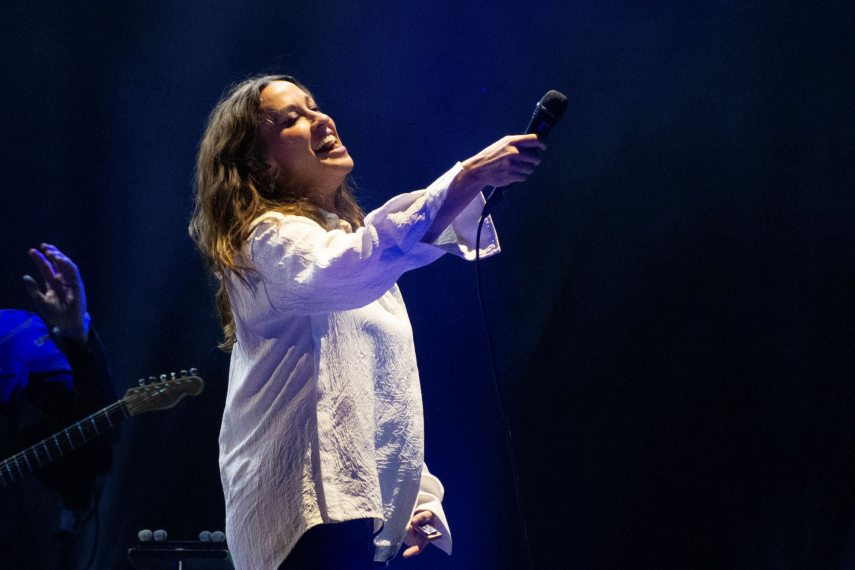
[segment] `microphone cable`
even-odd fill
[[[521,525],[527,565],[528,569],[533,570],[533,563],[526,520],[520,488],[513,442],[513,437],[505,400],[499,382],[493,347],[493,342],[491,330],[483,301],[481,282],[480,243],[483,224],[490,212],[491,207],[499,203],[502,196],[502,189],[492,188],[488,195],[477,226],[475,247],[476,255],[475,261],[476,289],[478,302],[486,336],[491,373],[505,433],[505,439],[507,454],[510,462],[514,493],[518,516]]]
[[[513,441],[513,436],[508,415],[507,405],[504,399],[499,381],[488,317],[483,303],[480,265],[480,242],[483,225],[492,208],[502,200],[504,187],[491,187],[489,191],[477,226],[475,247],[476,251],[475,265],[477,298],[485,329],[492,377],[504,427],[508,457],[510,461],[515,500],[522,531],[528,569],[533,570],[533,562],[523,502],[520,487]],[[539,140],[543,140],[564,114],[567,106],[567,99],[565,95],[555,90],[550,90],[538,101],[524,134],[536,134]]]

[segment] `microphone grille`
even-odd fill
[[[567,106],[567,96],[556,90],[549,90],[542,98],[539,104],[551,114],[555,116],[556,120],[560,119],[563,115]]]

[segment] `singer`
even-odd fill
[[[405,543],[404,558],[419,554],[428,543],[414,528],[428,522],[443,534],[432,543],[451,554],[451,535],[441,504],[444,488],[425,466],[421,394],[411,327],[396,281],[404,272],[429,264],[447,252],[474,260],[474,233],[484,201],[481,189],[524,181],[539,163],[545,147],[534,134],[506,136],[448,170],[425,189],[398,195],[364,216],[346,180],[354,165],[333,120],[320,110],[308,89],[289,75],[255,76],[229,89],[211,113],[197,156],[194,212],[189,229],[218,283],[216,300],[225,336],[221,348],[231,351],[229,385],[220,434],[220,466],[226,506],[226,534],[237,570],[361,570],[388,563]],[[500,248],[491,221],[486,220],[481,256],[497,253]]]

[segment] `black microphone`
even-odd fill
[[[524,134],[536,134],[539,140],[544,140],[551,130],[564,114],[567,106],[567,99],[565,95],[556,90],[550,90],[537,103],[529,123]],[[489,194],[482,214],[485,218],[489,214],[492,207],[499,203],[503,195],[503,188],[493,188]]]
[[[549,90],[541,99],[536,106],[528,126],[524,134],[536,134],[539,140],[544,140],[551,130],[554,125],[562,118],[567,106],[567,100],[566,96],[555,90]]]

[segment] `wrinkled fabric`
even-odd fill
[[[366,216],[364,227],[355,229],[333,214],[326,214],[326,228],[305,217],[270,212],[257,219],[243,254],[255,271],[225,277],[235,319],[237,340],[232,353],[228,391],[220,436],[220,467],[226,505],[226,534],[237,570],[276,569],[306,530],[315,525],[364,518],[375,518],[375,561],[388,560],[399,551],[410,518],[415,510],[432,510],[445,536],[435,544],[450,553],[451,536],[441,507],[442,485],[425,467],[422,404],[411,325],[396,281],[405,271],[428,264],[448,251],[473,260],[475,231],[484,199],[474,200],[431,245],[420,242],[445,198],[447,187],[462,167],[458,164],[425,190],[399,195]],[[499,252],[499,245],[490,219],[484,223],[482,257]]]

